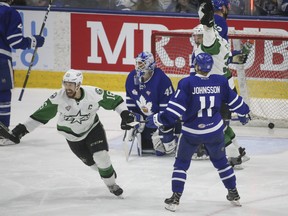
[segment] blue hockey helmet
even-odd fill
[[[213,6],[214,10],[222,10],[223,8],[224,5],[228,10],[230,8],[230,4],[229,0],[213,0]]]
[[[213,60],[212,56],[210,54],[206,53],[201,53],[197,55],[195,59],[196,61],[196,63],[195,63],[198,67],[198,69],[199,71],[208,72],[206,73],[210,72],[213,66],[214,61]]]

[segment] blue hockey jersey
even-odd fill
[[[228,41],[228,27],[227,22],[225,18],[216,14],[214,14],[214,18],[215,26],[220,36]]]
[[[142,84],[146,86],[142,90],[139,86],[134,83],[134,76],[136,75],[136,71],[132,70],[129,74],[127,78],[125,86],[126,88],[126,102],[128,109],[133,112],[141,114],[144,117],[149,116],[149,115],[163,111],[167,106],[169,100],[174,92],[174,87],[173,89],[172,83],[168,76],[159,68],[155,68],[154,72],[151,78]]]
[[[31,42],[30,44],[30,39],[23,37],[22,27],[23,29],[22,20],[20,14],[13,8],[8,4],[3,2],[0,2],[0,58],[5,59],[12,59],[12,55],[11,48],[18,49],[23,49],[30,48]]]
[[[244,115],[249,114],[249,106],[243,101],[242,97],[239,96],[229,87],[227,79],[223,76],[215,74],[208,75],[207,77],[196,74],[182,79],[179,83],[176,91],[169,102],[167,109],[159,116],[164,125],[171,126],[182,117],[183,124],[182,129],[182,133],[187,135],[191,134],[196,135],[203,136],[209,139],[216,133],[222,132],[225,127],[220,113],[220,109],[222,102],[226,103],[229,107],[231,111]]]

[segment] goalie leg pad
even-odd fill
[[[159,131],[160,130],[156,130],[153,134],[151,138],[152,138],[152,141],[155,152],[157,156],[161,156],[165,155],[165,150],[162,142],[160,138]]]
[[[174,134],[174,130],[172,127],[171,129],[165,130],[160,130],[159,132],[160,138],[163,144],[166,154],[170,154],[174,152],[176,148],[176,136]]]
[[[163,153],[164,154],[170,154],[174,152],[176,148],[176,137],[174,134],[174,130],[172,127],[171,129],[165,130],[158,130],[153,134],[152,139],[153,145],[155,150]]]

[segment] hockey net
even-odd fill
[[[253,41],[253,45],[245,65],[229,65],[232,72],[237,89],[240,94],[249,105],[251,110],[251,114],[253,119],[250,123],[251,126],[266,126],[271,122],[277,127],[288,127],[288,36],[249,34],[237,33],[229,34],[229,41],[232,49],[239,50],[244,41]],[[188,30],[180,30],[178,31],[158,31],[152,33],[151,43],[151,50],[155,57],[157,67],[160,67],[171,79],[175,88],[180,79],[188,75],[190,71],[191,57],[193,46],[192,32]]]

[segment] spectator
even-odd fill
[[[30,6],[36,6],[41,7],[48,6],[49,4],[49,0],[26,0],[27,5]]]
[[[176,0],[159,0],[160,2],[160,4],[163,10],[166,11],[173,5],[173,9],[174,8],[176,4]]]
[[[244,15],[245,13],[245,0],[230,0],[230,3],[229,14],[240,15]]]
[[[287,16],[288,14],[288,0],[279,0],[278,3],[278,10],[283,13],[283,14]]]
[[[14,0],[13,5],[22,6],[26,6],[27,5],[26,0]]]
[[[197,13],[197,9],[198,3],[194,1],[188,0],[177,0],[177,2],[175,8],[175,12],[182,13]]]
[[[136,7],[135,6],[138,0],[117,0],[115,4],[116,4],[115,9],[122,10],[132,10],[132,7]]]
[[[143,11],[163,11],[163,10],[160,4],[159,0],[138,0],[137,4],[133,7],[132,6],[132,10]]]

